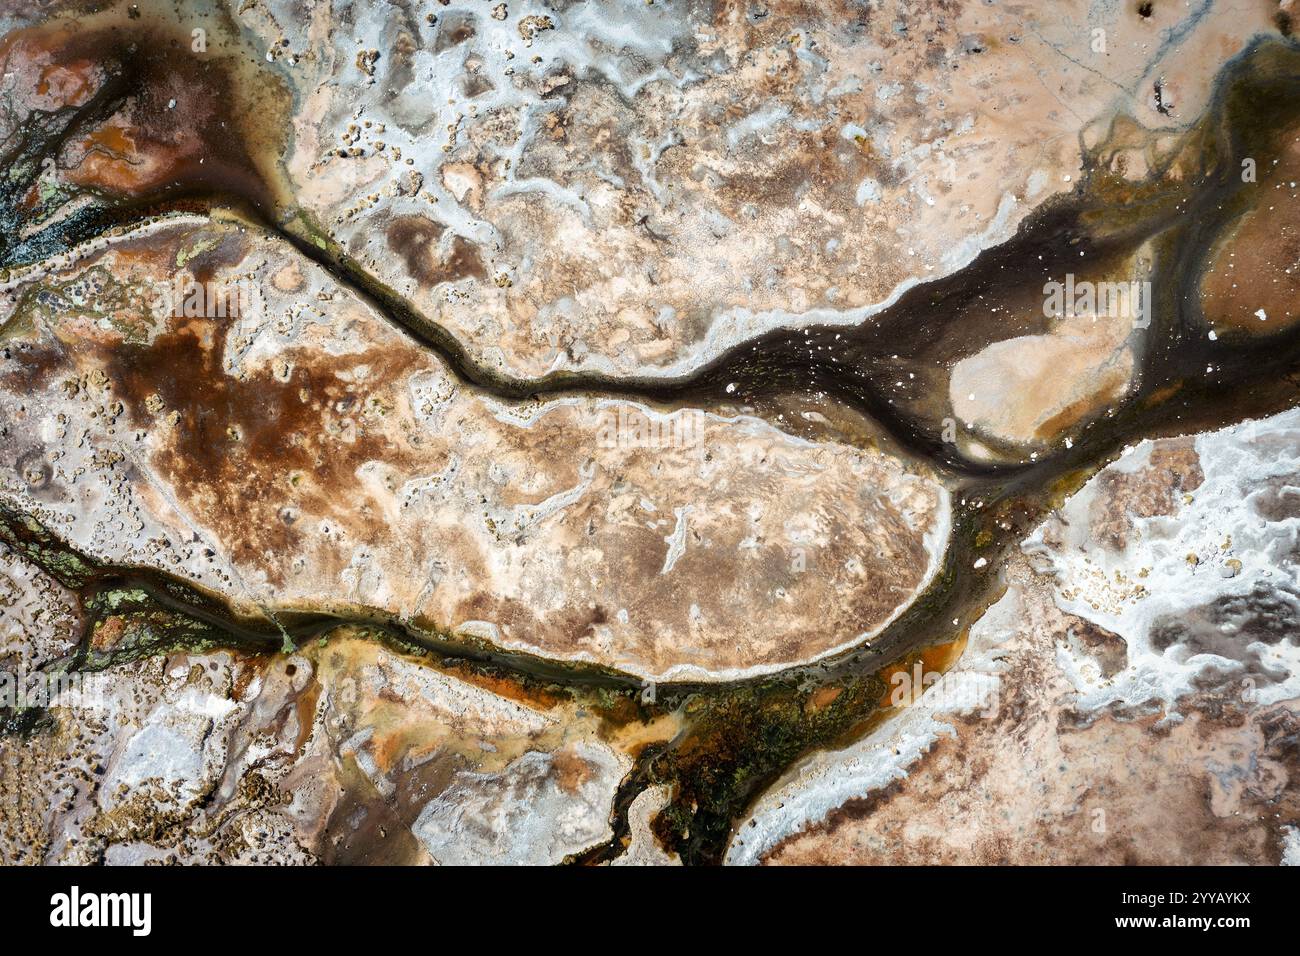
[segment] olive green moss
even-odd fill
[[[83,586],[92,579],[97,570],[96,565],[84,556],[63,544],[37,520],[0,501],[0,541],[48,574],[65,587],[76,589]]]
[[[827,687],[805,682],[775,680],[732,690],[715,698],[698,698],[693,702],[690,732],[684,740],[654,756],[646,769],[647,784],[672,786],[672,802],[654,819],[653,828],[658,840],[688,863],[718,863],[735,823],[754,797],[802,753],[839,741],[875,709],[885,690],[884,682],[874,675],[850,679],[838,687],[838,697],[820,707],[813,706],[814,695],[826,693]]]
[[[0,737],[14,737],[25,740],[53,730],[57,727],[57,722],[47,708],[41,707],[14,708],[0,707]]]

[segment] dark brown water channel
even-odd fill
[[[199,73],[164,25],[119,17],[97,21],[93,32],[60,40],[103,62],[106,80],[82,106],[31,118],[3,149],[6,177],[0,185],[0,268],[35,262],[118,227],[171,211],[219,209],[279,234],[447,362],[462,382],[507,398],[593,392],[663,405],[755,414],[806,437],[877,446],[933,468],[952,493],[956,514],[945,567],[927,593],[868,646],[771,676],[724,684],[663,684],[648,702],[639,681],[620,673],[511,654],[385,617],[270,614],[259,620],[238,620],[217,596],[158,572],[96,564],[12,509],[0,508],[0,538],[79,594],[87,627],[83,646],[64,668],[102,668],[140,654],[219,647],[270,655],[351,624],[448,669],[465,669],[587,700],[612,722],[634,721],[681,709],[688,729],[676,740],[645,749],[618,796],[615,839],[575,862],[598,862],[620,852],[630,800],[649,784],[673,784],[673,801],[655,823],[658,834],[689,863],[718,862],[737,816],[793,761],[808,750],[849,740],[869,726],[883,695],[882,668],[920,650],[957,641],[999,593],[1000,560],[1073,488],[1136,439],[1209,429],[1300,404],[1300,326],[1268,336],[1207,337],[1199,284],[1213,244],[1259,197],[1239,174],[1245,157],[1264,168],[1285,138],[1300,132],[1300,47],[1263,40],[1225,68],[1206,117],[1184,142],[1199,172],[1174,178],[1159,168],[1144,182],[1126,182],[1108,171],[1105,142],[1088,155],[1090,171],[1074,192],[1037,211],[1013,237],[950,277],[915,287],[887,310],[857,327],[815,327],[771,333],[736,347],[692,375],[669,381],[564,373],[534,381],[508,380],[475,365],[461,345],[304,224],[272,171],[287,95],[272,91],[257,98],[277,136],[245,134],[252,95],[244,89],[263,75],[234,38]],[[1058,441],[1036,456],[1001,446],[993,460],[974,460],[947,436],[946,373],[957,360],[1010,337],[1042,333],[1050,323],[1041,310],[1044,283],[1084,269],[1111,270],[1143,248],[1151,254],[1151,324],[1139,342],[1136,384],[1120,403],[1072,430],[1070,448]],[[43,163],[74,136],[182,69],[210,110],[211,163],[181,162],[167,181],[139,195],[95,194],[88,206],[44,228],[32,229],[31,191]],[[103,656],[89,644],[94,623],[110,615],[135,615],[148,639]],[[8,731],[40,733],[39,720],[8,715]],[[833,424],[810,424],[799,411],[837,409]],[[16,345],[5,358],[23,360]]]

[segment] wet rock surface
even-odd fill
[[[505,696],[484,682],[437,670],[416,656],[381,646],[364,634],[343,629],[290,655],[252,656],[226,652],[163,654],[38,685],[41,659],[21,642],[49,632],[49,620],[67,614],[58,590],[33,588],[25,608],[6,607],[6,663],[26,675],[30,702],[42,712],[41,724],[0,737],[3,797],[0,801],[0,850],[8,863],[487,863],[556,864],[610,838],[610,812],[619,782],[632,764],[626,749],[607,741],[598,719],[556,699]],[[6,554],[6,579],[41,574]],[[97,631],[123,626],[110,616]]]
[[[917,684],[896,681],[889,701],[899,714],[855,745],[808,758],[760,800],[731,843],[728,859],[738,863],[1278,863],[1289,847],[1287,824],[1296,814],[1295,702],[1300,688],[1300,630],[1296,616],[1296,517],[1256,507],[1274,489],[1300,483],[1300,415],[1292,413],[1196,437],[1141,443],[1091,480],[1024,543],[1023,554],[1009,565],[1007,593],[974,625],[960,663]]]
[[[280,242],[230,227],[164,222],[91,253],[59,273],[22,279],[10,290],[13,362],[0,385],[6,418],[4,496],[103,562],[151,566],[228,595],[246,614],[298,609],[385,612],[442,633],[465,632],[500,646],[552,658],[600,663],[650,679],[737,677],[810,661],[875,634],[924,589],[942,561],[951,515],[946,491],[923,471],[914,474],[882,454],[792,439],[760,420],[577,396],[545,402],[505,403],[462,389],[435,355],[411,345],[368,306]],[[186,316],[187,302],[229,298],[231,317]],[[179,261],[189,269],[174,287],[170,269]]]
[[[849,862],[1294,862],[1300,853],[1295,730],[1300,638],[1300,327],[1294,323],[1300,66],[1289,4],[1050,4],[573,2],[62,4],[0,6],[0,862],[691,864]]]

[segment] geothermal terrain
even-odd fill
[[[867,863],[1300,863],[1300,41],[1295,0],[688,2],[684,0],[211,0],[123,3],[0,0],[0,863],[862,864]]]

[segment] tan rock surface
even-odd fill
[[[570,704],[548,707],[514,701],[344,633],[295,654],[268,660],[219,653],[166,655],[84,676],[78,696],[62,696],[49,709],[51,725],[28,740],[9,734],[0,738],[0,862],[15,863],[486,863],[553,864],[610,838],[614,791],[632,763],[627,754],[602,741],[595,719],[583,719]]]
[[[525,379],[563,368],[649,375],[680,374],[767,328],[815,323],[857,324],[914,283],[954,272],[981,250],[1006,239],[1032,209],[1078,185],[1082,145],[1096,145],[1117,107],[1143,133],[1124,169],[1138,178],[1203,110],[1217,69],[1259,33],[1277,33],[1276,4],[1263,2],[1198,9],[1159,3],[1145,17],[1130,3],[840,5],[628,3],[507,4],[505,19],[494,19],[480,3],[453,3],[423,18],[394,5],[318,4],[306,15],[297,4],[274,2],[240,7],[239,20],[302,98],[286,166],[298,202],[350,256],[455,336],[482,365]]]
[[[1035,569],[1021,559],[1008,569],[1009,591],[974,627],[961,661],[866,738],[843,749],[815,754],[791,769],[738,826],[728,856],[734,863],[1275,863],[1295,850],[1300,764],[1294,741],[1300,718],[1300,552],[1296,551],[1300,470],[1300,414],[1293,412],[1198,437],[1142,443],[1094,478],[1024,545]]]
[[[1286,19],[1271,2],[1189,11],[1173,5],[1101,8],[1078,1],[1040,10],[1029,4],[850,8],[838,16],[796,4],[774,3],[760,11],[686,4],[506,5],[498,18],[475,4],[453,3],[432,14],[361,3],[241,5],[233,14],[244,32],[228,37],[219,5],[146,11],[135,27],[157,47],[201,24],[211,44],[139,67],[160,92],[136,96],[71,140],[25,199],[37,221],[68,215],[96,192],[137,196],[174,184],[214,185],[280,208],[273,218],[317,245],[328,242],[464,345],[471,361],[516,378],[574,369],[654,377],[687,372],[744,339],[776,326],[861,323],[917,282],[952,273],[1011,234],[1031,211],[1079,185],[1084,150],[1110,142],[1100,161],[1135,181],[1180,149],[1180,135],[1201,117],[1216,70],[1258,36],[1278,32]],[[13,108],[0,131],[12,134],[30,111],[82,106],[106,79],[102,62],[123,39],[123,24],[107,13],[7,34],[2,51]],[[1285,211],[1264,203],[1242,223],[1244,244],[1278,235],[1280,244],[1249,267],[1248,302],[1224,299],[1237,285],[1233,251],[1220,249],[1207,272],[1208,308],[1258,332],[1287,320],[1293,275]],[[1043,394],[1042,402],[1068,419],[1086,405],[1120,394],[1123,359],[1098,372],[1105,384],[1090,395]],[[993,433],[1020,433],[1025,422],[995,420],[973,407],[966,412]],[[1289,188],[1285,165],[1260,169],[1260,191]]]
[[[949,384],[949,396],[954,412],[962,423],[1001,442],[1040,446],[1081,421],[1095,416],[1125,395],[1131,385],[1135,364],[1132,350],[1128,347],[1129,323],[1092,314],[1063,319],[1050,334],[1020,337],[996,343],[954,365]]]
[[[562,660],[597,662],[652,679],[687,676],[714,679],[778,669],[853,645],[882,627],[925,587],[941,561],[949,522],[946,491],[882,454],[795,439],[756,419],[725,419],[687,408],[663,413],[625,402],[578,397],[511,405],[484,397],[452,380],[443,364],[278,241],[189,218],[144,228],[55,271],[11,283],[4,308],[10,356],[0,366],[0,407],[8,421],[0,492],[61,536],[105,561],[154,567],[193,580],[255,615],[278,608],[377,609],[440,630],[473,634],[504,647]],[[186,278],[171,306],[183,312],[194,296],[229,307],[236,317],[175,316],[157,294],[176,274]]]
[[[991,613],[998,629],[967,651],[987,656],[977,664],[965,662],[944,678],[955,686],[985,673],[1001,685],[972,711],[922,705],[855,749],[853,762],[826,763],[816,781],[808,768],[801,782],[832,797],[831,779],[853,781],[823,805],[811,826],[772,843],[750,837],[742,825],[732,846],[732,861],[786,864],[1137,864],[1184,865],[1277,863],[1300,808],[1293,782],[1298,768],[1290,739],[1297,725],[1296,700],[1252,708],[1243,716],[1235,694],[1191,705],[1184,719],[1169,721],[1148,713],[1091,713],[1078,707],[1079,676],[1070,668],[1089,664],[1099,676],[1100,664],[1087,654],[1070,649],[1066,636],[1082,624],[1037,598],[1016,590]],[[770,796],[759,804],[760,827],[776,809]],[[949,700],[980,699],[976,694],[949,691]],[[797,791],[777,791],[788,806]],[[944,698],[943,683],[928,692]]]

